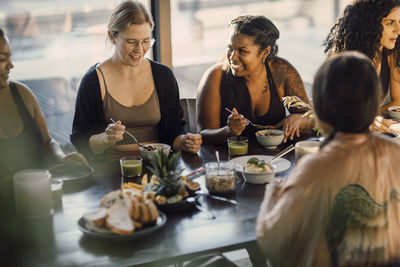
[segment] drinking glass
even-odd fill
[[[121,173],[124,178],[129,178],[140,177],[142,173],[142,163],[143,159],[141,157],[133,156],[131,157],[124,157],[120,159]]]
[[[14,184],[14,189],[16,212],[18,216],[25,217],[37,217],[48,216],[53,213],[53,204],[51,188],[51,175],[48,170],[38,169],[29,169],[27,170],[23,170],[16,173],[13,178]]]
[[[246,155],[248,152],[248,138],[242,136],[238,136],[236,137],[231,137],[227,139],[229,155],[231,158],[231,156],[235,156]]]
[[[320,145],[321,143],[318,141],[300,141],[295,144],[295,158],[297,162],[301,157],[302,157],[307,154],[312,153],[316,153],[319,151]]]

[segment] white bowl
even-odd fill
[[[388,112],[390,117],[396,120],[400,120],[400,106],[393,106],[388,108]]]
[[[271,181],[274,177],[276,172],[276,166],[272,164],[268,164],[272,167],[273,170],[272,171],[262,172],[254,172],[242,171],[242,174],[246,182],[252,184],[263,184],[271,182]]]
[[[267,148],[276,148],[277,146],[278,145],[282,143],[284,137],[284,133],[282,130],[270,129],[265,129],[267,130],[262,130],[258,131],[255,133],[257,140],[259,143]]]
[[[153,143],[149,144],[144,145],[148,147],[150,146],[156,149],[152,150],[145,150],[144,148],[140,147],[139,148],[141,155],[145,160],[150,160],[150,158],[154,156],[159,150],[163,150],[166,155],[168,155],[171,149],[170,145],[161,143]]]

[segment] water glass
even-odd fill
[[[320,145],[321,143],[318,141],[300,141],[295,144],[295,158],[297,162],[301,157],[302,157],[307,154],[312,153],[316,153],[319,151]]]
[[[23,217],[39,217],[48,216],[53,213],[53,205],[51,187],[51,175],[48,170],[38,169],[28,169],[16,173],[13,178],[14,184],[14,191],[16,211],[16,215]]]

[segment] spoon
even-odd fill
[[[192,204],[199,210],[203,212],[209,216],[211,220],[216,219],[216,217],[210,212],[201,206],[194,197],[190,197],[186,198],[186,200],[187,202]]]
[[[295,146],[292,144],[280,152],[267,162],[265,163],[267,164],[271,163],[277,159],[285,155],[290,152],[294,149],[295,149]]]
[[[215,153],[216,158],[218,167],[218,171],[220,171],[220,164],[219,151],[216,150]]]
[[[135,136],[128,132],[129,131],[124,130],[125,133],[134,139],[135,142],[138,146],[143,148],[144,150],[149,151],[152,149],[148,147],[139,143],[135,137]],[[116,123],[111,117],[110,119],[115,125]]]
[[[264,128],[265,128],[269,127],[265,125],[261,125],[253,123],[253,122],[246,118],[243,119],[247,120],[250,124],[251,125],[256,128],[261,128],[259,129]],[[232,114],[236,114],[234,112],[227,108],[224,109]]]

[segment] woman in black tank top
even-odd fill
[[[0,177],[11,176],[17,171],[30,168],[41,168],[45,167],[45,156],[50,156],[51,163],[59,163],[72,160],[87,164],[86,160],[80,153],[73,153],[65,155],[58,144],[49,135],[43,115],[38,102],[29,89],[24,84],[9,81],[8,76],[10,71],[13,67],[11,60],[11,49],[10,44],[5,36],[3,31],[0,28]]]
[[[331,56],[347,50],[355,50],[361,52],[369,57],[373,62],[379,75],[383,89],[380,110],[380,114],[387,114],[387,107],[400,105],[400,44],[397,37],[400,33],[400,0],[384,0],[380,1],[370,0],[358,0],[346,6],[343,14],[332,28],[324,43],[326,53]]]
[[[238,17],[230,23],[230,41],[227,47],[227,53],[224,61],[208,70],[204,76],[199,86],[200,92],[198,100],[198,106],[197,116],[203,140],[209,143],[224,143],[228,137],[242,135],[253,137],[256,130],[253,126],[249,125],[246,118],[257,124],[268,125],[272,128],[283,128],[285,135],[285,140],[299,134],[300,130],[310,127],[308,118],[302,118],[302,114],[293,114],[287,117],[285,115],[285,109],[282,103],[282,97],[295,95],[301,98],[304,102],[309,103],[302,80],[295,68],[287,61],[276,56],[278,48],[275,41],[279,38],[279,31],[271,21],[263,16],[254,16],[249,15]],[[235,115],[230,114],[225,108],[236,111]]]

